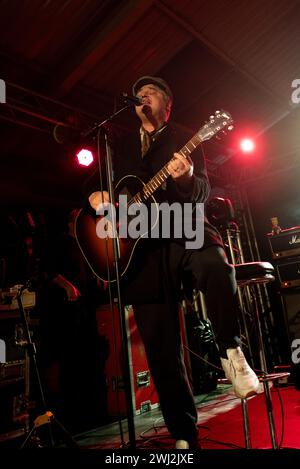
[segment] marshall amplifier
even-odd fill
[[[287,262],[278,264],[277,267],[278,276],[281,284],[281,288],[300,287],[300,255],[298,258],[290,259]]]
[[[283,230],[277,235],[273,235],[272,233],[268,233],[267,235],[270,245],[273,259],[278,259],[296,256],[300,256],[300,225],[289,229]]]

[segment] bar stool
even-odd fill
[[[254,286],[258,284],[264,284],[274,280],[274,267],[268,262],[253,262],[235,265],[236,276],[238,287],[249,287],[252,295],[253,305],[253,318],[255,322],[259,353],[259,360],[262,373],[260,380],[263,384],[265,396],[266,409],[267,411],[272,448],[277,450],[278,446],[276,436],[276,432],[273,411],[272,400],[270,390],[270,382],[283,377],[289,376],[289,373],[268,374],[263,342],[263,338],[256,293]],[[245,444],[246,449],[251,449],[251,443],[249,429],[249,422],[247,400],[246,398],[241,399],[242,406]]]

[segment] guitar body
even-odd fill
[[[77,242],[87,262],[95,275],[103,281],[112,282],[116,282],[115,264],[114,243],[117,247],[119,264],[119,272],[121,276],[125,275],[135,251],[137,245],[140,239],[148,234],[149,229],[135,239],[128,237],[125,238],[117,236],[116,241],[111,237],[102,238],[97,235],[97,225],[99,221],[103,220],[103,216],[97,216],[92,209],[81,209],[75,221],[75,233]],[[128,175],[120,180],[116,186],[115,191],[115,202],[117,202],[119,195],[127,195],[128,201],[132,198],[133,195],[143,190],[144,184],[142,180],[137,177],[132,175]],[[157,224],[159,215],[158,206],[154,197],[151,195],[149,202],[153,202],[152,207],[155,207],[156,211],[150,230]],[[119,219],[117,214],[117,233],[122,223],[126,223],[130,220],[130,216],[125,220]]]

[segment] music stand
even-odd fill
[[[65,428],[56,418],[54,414],[48,408],[46,402],[36,358],[36,349],[35,344],[32,340],[26,315],[22,301],[22,293],[27,288],[32,291],[33,280],[28,280],[19,290],[16,297],[25,334],[25,341],[29,358],[29,363],[33,365],[33,370],[36,378],[40,400],[40,404],[43,412],[35,418],[33,426],[29,432],[21,446],[21,448],[25,448],[29,444],[31,439],[35,434],[38,428],[47,425],[49,435],[50,447],[54,447],[55,443],[53,438],[52,425],[55,424],[60,430],[65,439],[65,443],[70,447],[75,448],[79,447],[71,435]]]

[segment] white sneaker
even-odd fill
[[[177,440],[175,446],[176,449],[189,449],[189,445],[188,441],[184,440]]]
[[[263,385],[259,382],[258,378],[254,372],[250,367],[247,362],[245,357],[240,347],[235,348],[231,348],[226,350],[228,359],[221,358],[222,367],[224,368],[226,378],[232,383],[234,391],[237,397],[242,398],[246,398],[259,393],[263,392]]]

